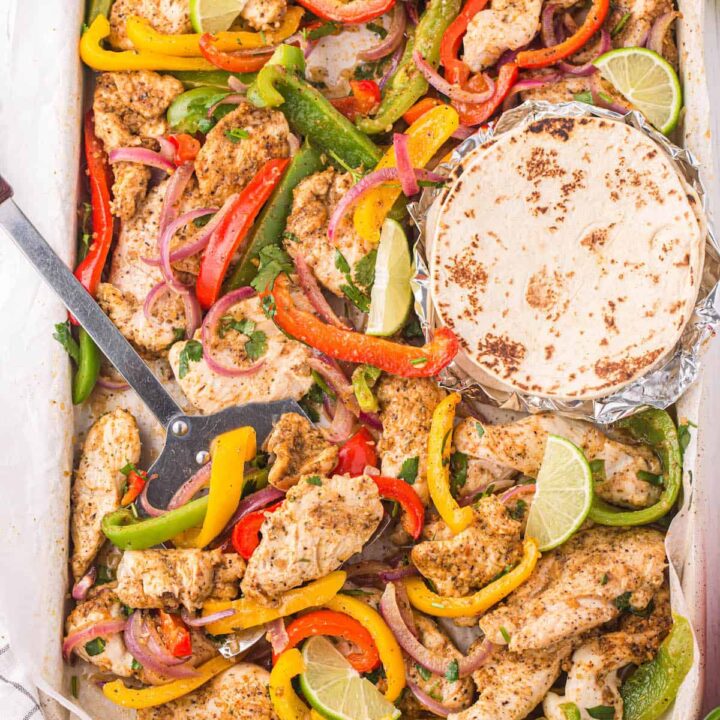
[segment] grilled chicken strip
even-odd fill
[[[531,577],[510,596],[506,604],[491,611],[480,619],[480,627],[491,642],[503,645],[509,635],[509,649],[516,651],[541,649],[570,638],[574,638],[617,617],[625,606],[644,609],[662,584],[666,562],[662,533],[648,528],[622,528],[597,527],[577,533],[566,544],[542,557]]]
[[[482,435],[477,430],[477,421],[472,418],[465,419],[455,431],[454,440],[457,449],[476,458],[489,461],[501,466],[509,467],[532,477],[536,477],[542,461],[548,434],[554,434],[567,438],[583,449],[589,461],[598,460],[603,461],[605,480],[594,483],[594,489],[598,496],[612,504],[633,508],[647,507],[657,501],[661,492],[660,488],[638,477],[638,471],[660,474],[660,463],[648,447],[636,445],[629,445],[612,440],[591,424],[564,418],[549,413],[527,416],[517,422],[501,425],[484,425]]]
[[[195,161],[195,165],[200,193],[208,204],[219,206],[233,193],[241,191],[269,159],[288,157],[290,150],[288,139],[289,127],[283,114],[277,110],[255,107],[246,102],[241,102],[235,109],[220,120],[210,131]],[[232,137],[233,130],[241,133],[244,137]]]
[[[97,420],[90,429],[84,443],[79,467],[76,473],[71,492],[71,534],[73,545],[71,557],[72,572],[76,582],[86,573],[105,540],[101,527],[102,518],[119,508],[125,477],[120,471],[129,463],[139,463],[141,449],[138,429],[134,417],[128,412],[118,408]]]
[[[611,8],[606,26],[611,29],[615,27],[626,14],[630,14],[621,29],[613,36],[613,47],[630,47],[643,45],[652,26],[659,17],[675,10],[672,0],[618,0]],[[662,55],[677,67],[677,49],[672,32],[668,32],[663,41]]]
[[[433,582],[439,594],[446,596],[465,596],[483,587],[507,567],[517,563],[521,554],[521,523],[511,518],[504,504],[496,496],[488,496],[477,503],[474,523],[455,536],[441,519],[426,525],[423,535],[427,540],[414,546],[410,558],[421,574]]]
[[[301,478],[300,482],[289,490],[283,503],[277,511],[267,515],[261,530],[262,540],[249,561],[241,587],[245,596],[271,606],[281,594],[308,581],[326,576],[363,547],[377,527],[382,517],[383,510],[376,484],[365,475],[354,478],[342,476],[327,477],[313,476]]]
[[[296,485],[302,475],[328,475],[337,465],[338,447],[327,441],[321,432],[312,425],[308,419],[296,413],[286,413],[279,418],[265,442],[265,450],[274,455],[275,459],[270,469],[268,479],[270,484],[284,491]]]
[[[238,593],[238,584],[245,571],[245,563],[241,556],[234,553],[224,553],[219,548],[215,550],[183,549],[125,551],[117,570],[117,595],[122,602],[131,608],[153,608],[174,609],[182,605],[191,610],[200,608],[206,599],[234,599]]]
[[[167,132],[165,113],[172,100],[184,91],[182,83],[174,77],[143,70],[143,71],[102,73],[97,79],[93,104],[96,136],[103,142],[106,153],[121,147],[138,146],[156,148],[156,138]],[[134,215],[145,196],[150,178],[150,169],[142,164],[124,162],[113,164],[112,212],[123,220],[127,220]]]
[[[168,356],[174,374],[181,388],[192,405],[202,413],[211,413],[229,406],[251,402],[267,402],[289,398],[298,400],[309,390],[313,381],[307,361],[311,353],[306,346],[289,338],[280,331],[271,319],[265,316],[258,296],[236,303],[227,313],[237,320],[252,320],[255,324],[255,331],[264,333],[268,348],[257,361],[263,363],[259,370],[250,374],[230,377],[215,373],[204,359],[197,361],[189,360],[186,373],[181,377],[181,360],[188,342],[179,342],[173,345]],[[228,329],[222,337],[213,338],[213,354],[228,364],[239,362],[246,366],[253,363],[247,358],[246,345],[248,337],[233,329]],[[199,341],[202,335],[199,330],[195,339]]]
[[[559,675],[562,663],[571,653],[571,642],[563,642],[538,651],[512,652],[505,648],[496,648],[489,660],[472,675],[480,695],[477,700],[470,708],[462,712],[449,714],[448,720],[524,720],[533,709],[540,703]]]
[[[383,374],[375,389],[379,405],[379,413],[383,426],[383,433],[377,447],[381,462],[381,473],[385,476],[397,478],[405,461],[418,459],[418,472],[412,487],[425,505],[429,500],[426,475],[427,442],[434,409],[445,396],[445,391],[440,388],[430,379],[412,379]]]
[[[516,50],[529,43],[539,30],[542,0],[493,0],[490,8],[478,12],[469,23],[464,40],[464,61],[476,72],[493,65],[506,50]]]
[[[328,240],[327,231],[328,221],[336,205],[354,183],[349,173],[340,174],[331,167],[322,172],[316,173],[303,180],[293,191],[293,205],[287,222],[284,243],[285,249],[291,257],[302,256],[321,284],[336,295],[343,296],[342,287],[349,284],[345,272],[338,267],[338,253],[341,253],[351,270],[350,274],[354,277],[358,262],[372,249],[354,230],[351,213],[347,213],[338,226],[332,243]]]
[[[660,644],[672,626],[669,589],[666,584],[654,597],[654,610],[646,617],[629,614],[622,616],[619,630],[588,640],[574,652],[563,696],[549,692],[543,703],[543,708],[548,720],[567,720],[560,706],[564,703],[573,702],[580,711],[582,720],[592,720],[586,709],[601,705],[614,707],[616,718],[623,718],[623,702],[619,690],[620,682],[617,671],[629,664],[641,664],[654,658]]]
[[[214,678],[198,689],[178,699],[153,708],[142,709],[137,712],[137,720],[278,720],[272,706],[269,694],[269,673],[264,669],[249,663],[238,663]]]

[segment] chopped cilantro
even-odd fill
[[[644,470],[638,470],[636,473],[637,478],[640,480],[648,483],[655,486],[663,486],[663,476],[659,474],[652,473]]]
[[[421,325],[417,315],[413,312],[410,318],[403,329],[403,337],[409,340],[417,338],[422,338],[423,334]]]
[[[594,104],[592,94],[588,91],[584,92],[578,93],[573,96],[575,101],[584,103],[592,105]]]
[[[282,237],[284,240],[288,240],[295,243],[301,242],[300,241],[299,237],[295,234],[287,230],[282,233]]]
[[[245,344],[245,352],[250,360],[257,360],[267,352],[267,335],[262,331],[255,331],[250,334],[249,339]]]
[[[142,669],[143,668],[142,664],[138,662],[134,657],[133,660],[131,664],[132,669],[136,671],[138,671]]]
[[[92,657],[101,654],[105,650],[106,642],[100,637],[98,637],[85,644],[84,648],[87,654]]]
[[[323,399],[323,391],[317,384],[313,384],[307,393],[300,399],[299,404],[311,421],[315,423],[319,421],[320,417],[316,407],[322,403]]]
[[[588,715],[595,720],[614,720],[615,716],[615,710],[613,706],[600,705],[590,708],[585,708]]]
[[[413,366],[417,366],[419,367],[423,366],[428,363],[428,358],[424,357],[418,357],[420,358],[415,358],[410,360],[410,362]]]
[[[600,584],[604,586],[608,583],[609,579],[609,577],[608,573],[604,573],[601,577],[600,582]]]
[[[419,467],[419,460],[418,456],[413,456],[415,457],[406,458],[403,462],[398,478],[402,479],[408,484],[413,485],[417,478]]]
[[[317,486],[322,486],[322,482],[321,478],[317,475],[314,475],[307,478],[306,477],[306,482],[309,484]]]
[[[563,703],[558,707],[562,710],[565,720],[581,720],[581,714],[576,704],[574,703]]]
[[[277,245],[269,245],[260,249],[258,255],[260,262],[258,273],[250,284],[259,292],[263,292],[274,283],[275,279],[280,273],[292,271],[293,265],[289,256],[282,248]]]
[[[366,23],[366,28],[376,34],[382,39],[386,37],[388,33],[387,29],[379,23],[371,22]]]
[[[371,289],[374,283],[376,259],[378,250],[374,249],[366,255],[356,264],[354,272],[354,279],[357,284],[364,287],[367,293]]]
[[[261,303],[263,311],[266,316],[271,319],[275,316],[276,308],[274,298],[270,295],[263,297]]]
[[[338,250],[336,248],[335,255],[335,267],[342,273],[347,276],[350,272],[350,266],[343,254]]]
[[[456,658],[451,661],[445,674],[445,678],[450,682],[456,682],[459,678],[459,664]]]
[[[654,604],[652,600],[645,608],[635,608],[630,602],[631,592],[627,591],[613,599],[613,604],[621,611],[625,611],[640,617],[648,617],[652,612],[654,608]]]
[[[96,578],[95,585],[99,585],[106,584],[112,582],[116,579],[114,571],[110,568],[104,565],[99,565],[97,569],[97,574]]]
[[[80,352],[79,345],[73,337],[71,331],[69,321],[64,321],[66,322],[56,324],[53,338],[60,343],[60,344],[74,361],[79,364],[80,356]]]
[[[71,693],[73,697],[77,699],[79,696],[78,679],[78,675],[71,675]]]
[[[193,220],[193,225],[198,228],[202,228],[208,224],[214,215],[214,213],[208,213],[208,214],[198,217]]]
[[[500,626],[499,630],[502,636],[506,643],[510,643],[511,639],[511,637],[508,631],[504,626]]]
[[[614,37],[620,33],[624,29],[632,14],[631,12],[626,12],[611,30],[611,37]]]
[[[478,435],[478,437],[482,438],[485,433],[484,427],[483,427],[481,423],[476,421],[475,424],[476,431]]]
[[[190,362],[198,362],[202,359],[203,353],[203,348],[201,343],[196,340],[189,340],[180,353],[179,358],[179,366],[178,373],[179,379],[183,379],[189,371]]]
[[[130,462],[124,466],[119,470],[125,477],[129,476],[131,472],[138,472],[137,468],[134,463]]]
[[[354,305],[362,312],[366,313],[369,312],[370,304],[370,298],[366,295],[354,284],[340,286],[340,289],[349,301]]]
[[[458,491],[466,484],[468,468],[468,456],[457,450],[450,455],[450,476],[451,490],[453,495],[457,495]]]
[[[697,428],[696,424],[689,421],[678,426],[678,437],[681,453],[684,456],[685,451],[689,445],[691,438],[690,427]]]
[[[598,458],[593,460],[589,462],[589,466],[591,471],[593,481],[598,482],[602,482],[606,480],[605,461],[606,460]]]
[[[327,395],[331,399],[336,399],[336,393],[332,389],[327,383],[320,373],[319,374],[316,370],[312,370],[311,373],[316,386],[322,391],[320,397],[319,402],[322,402],[323,399],[322,394]]]
[[[507,510],[512,518],[519,521],[524,517],[527,508],[527,504],[524,500],[520,499],[516,501],[513,507],[511,507]]]
[[[342,27],[340,23],[335,22],[327,22],[311,30],[307,31],[306,36],[307,40],[313,41],[318,40],[325,36],[337,34]]]
[[[417,663],[415,663],[415,667],[418,673],[422,679],[426,681],[430,679],[432,675],[431,671]]]
[[[232,143],[237,144],[242,140],[250,138],[250,134],[247,130],[240,128],[233,128],[225,131],[225,137],[229,139]]]
[[[248,319],[237,320],[232,315],[227,315],[222,317],[221,318],[218,327],[218,334],[222,339],[227,332],[231,329],[248,336],[255,330],[255,322]]]

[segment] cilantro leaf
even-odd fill
[[[419,456],[413,456],[415,457],[406,458],[403,462],[398,478],[402,479],[408,484],[413,485],[416,481],[419,469]]]
[[[307,478],[306,477],[306,482],[309,484],[316,486],[322,486],[322,482],[321,478],[317,475],[314,475]]]
[[[457,495],[458,491],[466,484],[468,468],[468,459],[467,455],[459,451],[454,451],[450,457],[450,473],[451,491],[453,495]]]
[[[260,263],[257,275],[250,284],[259,292],[264,292],[267,288],[272,286],[277,276],[283,272],[291,272],[293,269],[293,264],[288,254],[279,245],[269,245],[260,249],[258,255]]]
[[[242,128],[233,128],[224,132],[225,137],[235,144],[239,143],[242,139],[247,139],[250,137],[250,133],[246,130]]]
[[[586,712],[595,720],[614,720],[615,716],[615,708],[612,706],[599,705],[591,708],[586,708]]]
[[[267,337],[264,331],[255,331],[250,334],[249,339],[245,344],[245,350],[247,355],[250,360],[256,360],[267,352]]]
[[[336,249],[335,254],[335,267],[342,273],[347,276],[350,272],[350,266],[343,254],[340,251]]]
[[[418,673],[422,679],[426,681],[430,679],[432,675],[431,671],[417,663],[415,663],[415,667]]]
[[[359,290],[355,284],[345,285],[340,286],[340,289],[350,302],[360,310],[365,313],[369,312],[370,305],[370,301],[369,297]]]
[[[459,678],[459,664],[456,658],[451,661],[445,674],[445,678],[450,682],[456,682]]]
[[[378,250],[374,249],[359,260],[355,267],[354,274],[354,279],[357,285],[364,287],[367,293],[371,289],[374,283],[376,259]]]
[[[201,343],[196,340],[189,340],[180,353],[179,358],[179,364],[178,373],[179,379],[183,379],[189,371],[190,362],[198,362],[202,359],[203,353],[203,348]]]
[[[387,29],[379,23],[371,22],[366,23],[366,28],[376,34],[382,39],[386,37],[388,33]]]
[[[60,343],[60,344],[74,361],[79,364],[80,356],[80,352],[79,345],[73,337],[72,334],[69,321],[64,321],[66,322],[56,324],[53,338]]]

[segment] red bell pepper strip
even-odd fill
[[[163,643],[171,654],[176,657],[189,657],[192,653],[192,642],[190,633],[181,618],[177,615],[165,612],[164,610],[158,610],[159,630]]]
[[[416,541],[423,530],[425,509],[418,495],[412,487],[402,479],[377,476],[370,476],[376,485],[381,496],[389,500],[397,501],[405,512],[407,520],[404,527]]]
[[[570,56],[579,51],[601,27],[609,11],[610,0],[594,0],[583,22],[575,34],[558,44],[550,47],[533,50],[526,50],[519,53],[516,59],[517,65],[522,68],[541,68],[549,66]]]
[[[354,121],[358,115],[366,116],[372,113],[379,105],[381,101],[381,92],[377,83],[372,80],[351,80],[350,84],[352,91],[352,95],[345,97],[330,100],[332,105],[350,120]]]
[[[130,470],[127,476],[127,488],[121,500],[121,506],[126,506],[132,503],[142,492],[147,481],[147,474],[143,471]]]
[[[266,508],[250,513],[241,519],[232,530],[231,541],[236,552],[242,556],[245,560],[249,560],[255,550],[258,546],[260,541],[260,530],[265,518],[266,513],[272,513],[280,507],[283,501],[282,500]]]
[[[459,103],[453,103],[454,108],[458,111],[461,125],[474,126],[484,123],[497,111],[515,83],[518,75],[518,66],[514,63],[506,63],[500,67],[494,94],[487,102],[477,104]],[[462,86],[465,90],[480,91],[486,87],[481,75],[475,75]],[[482,83],[482,87],[478,87],[474,83]]]
[[[345,442],[338,451],[338,463],[334,470],[334,474],[356,477],[362,474],[367,466],[378,467],[378,457],[375,447],[375,440],[366,428],[362,428]]]
[[[437,106],[444,104],[441,100],[433,97],[425,97],[419,101],[414,105],[402,116],[405,121],[409,125],[413,124],[418,119],[432,109]]]
[[[352,0],[344,3],[339,0],[298,0],[298,4],[304,7],[315,15],[325,20],[346,24],[358,24],[367,22],[388,12],[395,5],[395,0]]]
[[[223,221],[212,235],[202,258],[196,286],[197,298],[204,309],[210,308],[218,298],[223,281],[233,256],[247,235],[262,207],[268,199],[279,182],[290,158],[276,158],[266,162],[257,174],[240,193]]]
[[[450,329],[443,327],[436,329],[433,340],[421,347],[407,345],[329,325],[310,312],[297,307],[291,297],[289,278],[283,274],[276,278],[273,289],[263,293],[263,297],[271,295],[274,300],[274,322],[285,332],[296,339],[334,358],[345,361],[372,365],[389,373],[405,377],[432,377],[449,364],[459,351],[459,341]]]
[[[91,295],[95,295],[111,246],[113,235],[113,219],[110,206],[110,171],[103,145],[95,134],[93,113],[89,111],[84,118],[84,142],[88,176],[90,183],[93,233],[92,242],[84,259],[80,262],[75,271],[75,276]],[[77,324],[73,318],[73,324]]]
[[[467,65],[458,58],[462,39],[472,18],[486,6],[488,0],[468,0],[458,15],[449,26],[443,35],[440,50],[440,62],[445,69],[445,78],[449,83],[458,84]]]
[[[215,66],[223,70],[234,73],[246,73],[255,72],[259,70],[265,65],[272,55],[272,53],[265,53],[257,54],[250,52],[235,54],[222,51],[216,48],[213,43],[215,39],[213,35],[209,33],[204,33],[199,40],[199,46],[201,54],[211,63]]]
[[[351,653],[346,658],[355,669],[361,673],[370,672],[380,664],[380,660],[376,645],[371,635],[359,621],[343,613],[332,610],[322,609],[309,612],[295,619],[287,626],[286,630],[289,640],[286,649],[294,648],[303,640],[309,637],[321,635],[339,637],[354,644],[358,648],[358,652]],[[273,652],[273,665],[279,656]]]
[[[191,135],[184,133],[166,135],[166,137],[175,148],[173,162],[178,167],[186,162],[190,162],[194,161],[199,151],[201,146],[199,141]]]

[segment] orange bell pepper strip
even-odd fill
[[[284,274],[277,277],[272,290],[263,292],[263,297],[270,295],[274,301],[274,322],[287,334],[331,357],[348,362],[370,364],[389,373],[405,377],[432,377],[449,364],[459,351],[459,341],[450,329],[443,327],[437,328],[432,341],[421,347],[402,344],[326,324],[311,312],[298,308],[291,297],[289,278]]]
[[[331,104],[347,118],[353,121],[360,115],[365,116],[371,113],[379,106],[381,99],[381,92],[377,83],[372,80],[351,80],[350,84],[352,92],[350,96],[333,99],[330,100]]]
[[[179,615],[169,613],[161,609],[158,612],[160,634],[164,645],[171,653],[174,657],[183,658],[192,655],[192,640],[190,632]]]
[[[449,82],[454,84],[459,83],[466,64],[458,58],[461,43],[469,23],[476,14],[485,8],[488,0],[468,0],[458,15],[449,26],[443,35],[440,51],[440,62],[445,71],[445,79]]]
[[[259,70],[265,65],[272,55],[272,53],[262,53],[258,54],[248,53],[233,54],[222,51],[217,48],[215,44],[215,37],[209,33],[205,33],[200,37],[199,44],[200,52],[207,61],[216,67],[229,72],[236,73],[246,73],[255,72]]]
[[[147,472],[131,468],[127,474],[126,485],[126,490],[121,500],[121,506],[126,506],[132,503],[142,493],[147,481]]]
[[[473,104],[456,102],[452,105],[457,109],[461,124],[468,126],[477,126],[485,122],[497,111],[515,83],[518,76],[518,67],[515,63],[509,62],[500,67],[494,94],[491,98],[483,103]],[[482,91],[485,87],[485,82],[481,75],[474,75],[470,80],[463,84],[463,88],[473,91]]]
[[[579,51],[601,27],[609,11],[610,0],[593,0],[592,5],[577,32],[559,44],[550,47],[533,50],[526,50],[519,53],[516,59],[517,65],[521,68],[543,68],[562,60]]]
[[[188,133],[169,134],[166,137],[175,148],[173,162],[178,167],[186,162],[193,162],[200,150],[201,146],[199,141]]]
[[[419,101],[414,105],[402,116],[406,123],[410,125],[435,107],[445,104],[439,99],[432,97],[425,97]]]

